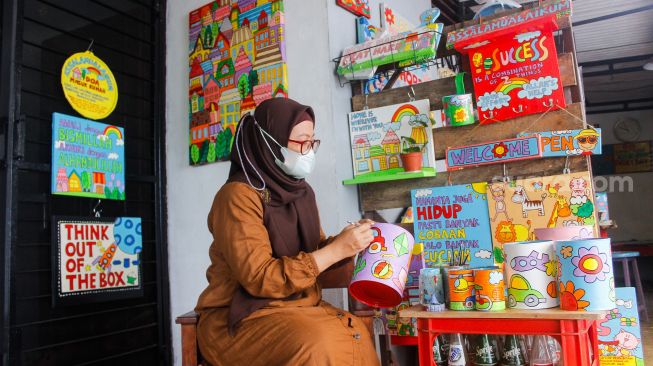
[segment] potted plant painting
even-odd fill
[[[400,155],[403,167],[405,172],[418,172],[422,170],[423,153],[427,143],[422,144],[418,144],[412,137],[401,136],[402,146],[402,151]]]

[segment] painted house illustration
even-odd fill
[[[234,77],[235,71],[233,62],[231,58],[221,61],[218,65],[218,71],[217,69],[216,77],[219,82],[220,86],[220,93],[223,93],[227,90],[235,88],[235,82]]]
[[[72,170],[68,178],[69,193],[70,192],[82,192],[81,182],[80,178],[78,174],[75,170]]]
[[[100,194],[104,194],[104,192],[106,184],[106,178],[105,173],[99,172],[93,172],[93,191],[96,193]]]
[[[370,144],[367,135],[356,135],[353,140],[352,147],[354,151],[354,162],[357,170],[357,174],[369,172],[371,169],[370,148]]]
[[[283,60],[279,45],[274,45],[261,49],[258,54],[253,68],[258,71],[259,84],[271,83],[271,89],[274,90],[281,84],[286,85],[286,65]]]
[[[254,101],[257,106],[263,101],[272,97],[272,87],[270,83],[264,83],[266,84],[262,84],[256,85],[253,89],[253,95]]]
[[[203,91],[204,96],[203,100],[204,104],[204,110],[208,110],[211,104],[217,104],[219,99],[220,91],[220,87],[218,82],[213,75],[210,75],[204,86]]]
[[[59,192],[66,192],[69,190],[68,187],[68,178],[66,173],[66,169],[62,167],[61,166],[58,170],[57,174],[56,183],[56,191]]]
[[[240,118],[240,96],[238,92],[237,88],[233,88],[223,92],[221,96],[219,101],[220,111],[220,115],[221,123],[225,129],[231,125],[235,126],[238,122]]]
[[[381,143],[383,149],[387,158],[388,162],[388,169],[391,169],[400,167],[400,154],[401,152],[400,139],[395,132],[391,129],[389,129]]]

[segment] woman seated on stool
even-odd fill
[[[346,227],[335,237],[326,238],[321,229],[314,192],[305,179],[312,169],[319,140],[314,139],[314,114],[312,109],[289,99],[274,98],[263,102],[256,108],[254,116],[244,116],[238,125],[232,149],[230,174],[227,182],[216,195],[207,221],[214,240],[209,251],[211,264],[207,271],[208,286],[200,296],[195,310],[200,314],[198,329],[198,342],[203,357],[214,366],[295,365],[377,365],[378,361],[371,338],[364,324],[354,316],[321,300],[321,282],[337,271],[352,271],[354,254],[365,248],[373,239],[370,228],[372,221],[364,220]]]

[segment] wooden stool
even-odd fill
[[[199,319],[199,315],[194,311],[189,312],[181,315],[176,318],[176,323],[181,325],[182,360],[182,366],[211,366],[205,361],[204,361],[199,350],[197,339],[197,323]]]
[[[631,287],[631,280],[629,264],[632,264],[633,272],[635,283],[636,292],[638,300],[638,311],[643,321],[648,322],[648,316],[646,306],[646,300],[644,295],[637,263],[637,258],[640,254],[636,251],[616,251],[612,253],[613,264],[620,263],[622,264],[623,268],[624,281],[625,287]]]

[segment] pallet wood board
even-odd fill
[[[520,131],[531,132],[557,130],[578,129],[583,128],[583,123],[562,110],[550,111],[545,115],[530,115],[503,122],[480,126],[476,125],[460,127],[447,127],[434,130],[434,142],[436,159],[444,159],[446,146],[466,145],[488,141],[500,140],[515,137]],[[497,164],[441,173],[435,177],[402,181],[377,183],[360,185],[359,190],[360,205],[362,211],[369,211],[410,206],[410,189],[447,185],[449,178],[452,184],[461,184],[501,179],[503,172],[503,164]],[[520,161],[506,164],[506,175],[513,177],[543,176],[562,173],[567,158],[547,158],[543,159]],[[590,169],[587,156],[577,156],[569,158],[569,167],[571,172],[586,171]],[[580,104],[576,103],[568,106],[568,112],[581,119],[582,113]],[[476,131],[471,132],[475,127]]]
[[[370,109],[398,103],[408,100],[408,93],[413,89],[417,99],[429,98],[431,110],[437,110],[442,108],[442,97],[456,93],[454,77],[440,79],[405,87],[388,90],[379,93],[375,93],[367,96],[367,105]],[[558,54],[562,84],[566,88],[577,85],[576,68],[573,62],[573,54],[569,53]],[[358,111],[364,109],[366,101],[366,95],[357,95],[352,98],[352,111]],[[466,78],[465,87],[469,92],[473,92],[473,86],[470,78]],[[463,65],[469,64],[463,61]]]

